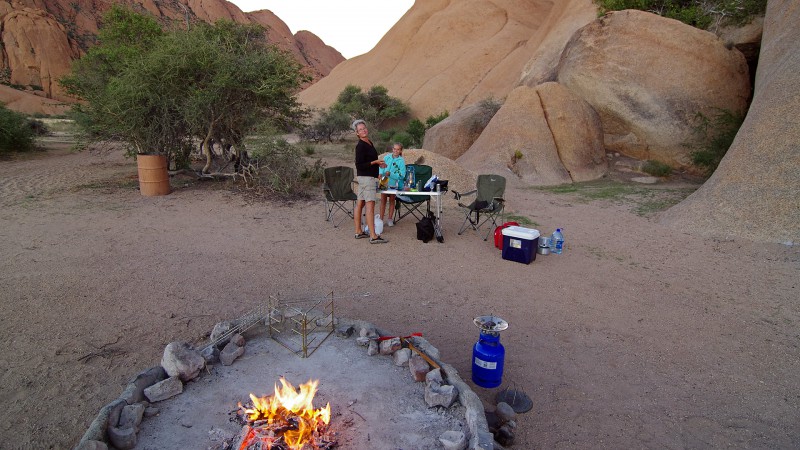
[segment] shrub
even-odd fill
[[[716,116],[711,119],[699,112],[696,117],[700,124],[694,129],[703,143],[701,149],[691,152],[692,163],[701,168],[709,175],[713,173],[730,147],[744,120],[744,116],[725,110],[718,110]]]
[[[490,97],[479,102],[478,105],[480,112],[478,116],[474,118],[472,125],[473,132],[481,131],[486,127],[493,117],[499,110],[503,103]]]
[[[4,105],[0,105],[0,153],[23,152],[33,150],[34,146],[35,129],[31,126],[31,122],[24,115],[8,109]]]
[[[438,115],[432,115],[427,118],[425,122],[425,128],[428,129],[432,127],[445,119],[449,116],[449,112],[446,110]]]
[[[249,152],[249,159],[244,170],[244,176],[250,188],[267,193],[288,196],[304,195],[309,185],[322,179],[322,172],[325,166],[319,159],[312,164],[308,164],[302,157],[302,152],[299,147],[289,144],[285,139],[274,137],[259,141],[251,146]]]
[[[615,11],[627,9],[633,9],[651,12],[665,17],[672,18],[701,29],[708,29],[710,25],[740,25],[750,22],[754,16],[764,16],[766,9],[767,0],[596,0],[602,14],[608,11]]]
[[[653,176],[660,177],[665,177],[670,175],[673,169],[668,165],[659,161],[649,160],[645,162],[642,168],[642,171]]]

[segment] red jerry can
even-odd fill
[[[503,239],[502,230],[510,226],[519,226],[518,222],[506,222],[501,225],[497,226],[494,235],[494,239],[495,247],[502,250],[503,246]]]

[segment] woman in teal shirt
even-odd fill
[[[406,174],[406,168],[404,159],[402,155],[403,145],[399,143],[393,143],[392,154],[387,154],[384,158],[385,168],[380,168],[380,179],[388,175],[388,189],[402,189]],[[394,226],[393,218],[395,211],[395,195],[381,194],[380,218],[384,221],[386,203],[389,202],[389,218],[387,224],[390,227]]]

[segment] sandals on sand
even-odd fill
[[[369,242],[371,243],[369,244],[379,244],[386,243],[389,241],[383,238],[379,235],[378,237],[373,239],[371,238]]]
[[[355,239],[359,239],[368,238],[371,236],[369,234],[365,232],[361,232],[361,233],[355,235]]]

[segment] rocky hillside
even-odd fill
[[[99,21],[113,3],[125,3],[138,11],[150,13],[166,26],[179,26],[198,21],[213,22],[222,18],[241,23],[257,23],[266,27],[269,41],[292,53],[299,62],[307,67],[315,80],[325,76],[345,57],[310,32],[303,31],[293,35],[285,23],[267,9],[245,14],[236,5],[224,0],[171,0],[163,1],[141,0],[126,0],[122,2],[107,0],[16,0],[12,2],[1,0],[0,5],[0,24],[2,47],[0,58],[0,81],[18,90],[0,90],[0,99],[11,108],[26,112],[52,112],[48,110],[31,111],[41,98],[69,101],[56,81],[69,71],[71,62],[78,57],[95,42]]]
[[[747,117],[729,153],[707,185],[666,215],[663,222],[712,236],[736,236],[776,242],[800,242],[800,145],[798,73],[797,1],[770,0],[766,17],[740,30],[709,32],[643,11],[616,11],[599,18],[592,0],[496,0],[488,3],[465,0],[418,1],[369,53],[341,63],[329,75],[300,93],[300,100],[311,106],[328,107],[348,83],[367,89],[374,85],[384,85],[392,95],[407,101],[418,119],[448,111],[451,116],[426,132],[423,148],[448,157],[476,173],[503,173],[513,184],[542,185],[581,181],[601,177],[608,170],[604,152],[616,152],[641,160],[656,160],[682,170],[692,170],[690,154],[703,143],[697,127],[722,111]],[[505,103],[487,124],[481,106],[490,97]],[[757,66],[755,93],[751,80]]]

